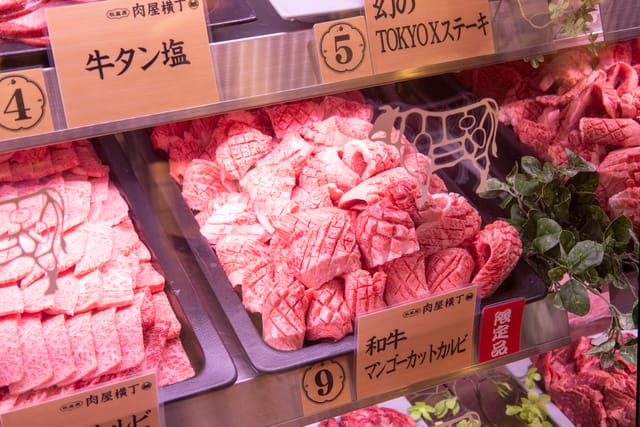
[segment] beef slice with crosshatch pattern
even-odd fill
[[[235,124],[229,131],[229,136],[216,147],[215,158],[223,174],[223,179],[232,179],[239,180],[254,166],[256,162],[268,154],[272,147],[272,137],[263,133],[258,130],[243,124]]]
[[[291,199],[292,192],[296,184],[296,177],[292,166],[287,160],[278,165],[267,167],[257,167],[248,172],[240,181],[240,189],[249,196],[249,205],[252,211],[255,212],[258,218],[263,218],[275,215],[277,216],[289,213],[295,209],[295,205]]]
[[[382,266],[383,271],[387,274],[387,279],[384,294],[384,298],[387,305],[391,305],[410,301],[428,296],[431,294],[426,282],[425,273],[425,258],[423,252],[416,252],[411,254],[405,255]]]
[[[345,300],[354,316],[370,312],[382,308],[386,306],[384,295],[387,276],[382,269],[373,273],[366,270],[360,269],[343,276],[345,284]]]
[[[488,225],[477,233],[471,245],[471,251],[476,263],[476,272],[471,281],[478,285],[480,298],[491,296],[507,277],[516,265],[522,253],[522,244],[518,231],[505,221],[498,220]]]
[[[345,301],[345,288],[342,279],[332,279],[319,287],[312,289],[307,292],[309,299],[309,304],[306,317],[306,331],[305,338],[310,341],[323,340],[339,340],[353,331],[353,314],[348,303]]]
[[[268,115],[277,138],[282,139],[288,132],[302,133],[303,130],[322,120],[324,116],[324,107],[313,101],[297,101],[288,103],[265,107],[264,110]]]
[[[467,250],[462,248],[446,248],[430,256],[426,260],[426,264],[425,273],[427,286],[432,294],[436,294],[451,291],[460,288],[461,286],[469,283],[475,267],[475,263],[473,258]]]
[[[352,188],[360,182],[360,176],[346,165],[339,156],[338,152],[333,146],[322,150],[307,161],[298,178],[299,186],[306,190],[311,191],[318,187],[328,184],[335,184],[341,191],[347,191]]]
[[[309,305],[309,298],[305,291],[305,287],[300,281],[286,287],[275,287],[266,297],[263,304],[262,317],[262,336],[265,342],[272,347],[279,350],[294,350],[302,348],[306,331],[306,316]]]

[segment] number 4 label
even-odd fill
[[[315,24],[314,29],[320,70],[322,77],[323,83],[328,83],[372,75],[373,71],[370,55],[365,20],[363,16],[358,16],[352,18]]]
[[[350,380],[351,376],[348,372],[348,364],[345,357],[338,359],[333,359],[325,360],[304,368],[300,370],[301,382],[301,398],[304,416],[306,416],[332,408],[351,403],[351,393]]]
[[[0,140],[8,139],[54,131],[54,128],[47,100],[43,73],[41,69],[27,69],[0,74]]]

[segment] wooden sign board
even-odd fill
[[[219,100],[202,0],[189,0],[169,2],[140,2],[136,0],[110,0],[92,3],[46,9],[46,13],[53,55],[68,127],[72,128],[125,119],[212,103]]]
[[[430,1],[410,0],[365,0],[365,13],[372,57],[374,66],[374,73],[379,74],[490,54],[495,52],[488,0],[449,1],[445,0]]]

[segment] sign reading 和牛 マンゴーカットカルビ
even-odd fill
[[[68,127],[77,127],[132,118],[218,102],[217,87],[202,0],[178,0],[163,2],[127,0],[106,1],[45,9],[57,77]]]
[[[449,1],[445,0],[426,1],[416,0],[365,0],[365,11],[368,35],[375,73],[378,74],[490,54],[495,52],[488,0]]]

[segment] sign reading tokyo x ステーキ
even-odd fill
[[[369,42],[375,73],[378,74],[484,55],[494,53],[492,26],[490,20],[490,10],[488,0],[449,1],[445,0],[426,1],[414,0],[365,0],[365,12]]]
[[[119,120],[217,102],[218,95],[202,0],[164,0],[154,1],[132,0],[110,0],[101,2],[45,9],[51,43],[67,124],[71,128]]]

